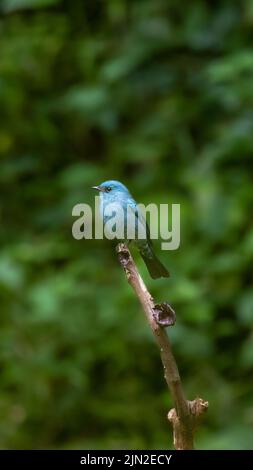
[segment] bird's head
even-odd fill
[[[121,182],[114,180],[110,180],[104,182],[97,186],[92,186],[94,187],[92,188],[97,190],[104,195],[108,194],[108,195],[112,196],[119,195],[129,195],[129,192],[127,188]]]

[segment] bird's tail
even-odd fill
[[[162,277],[168,277],[171,275],[165,267],[156,256],[153,252],[152,257],[153,258],[145,256],[142,252],[141,255],[146,265],[151,277],[155,279]]]

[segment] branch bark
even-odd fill
[[[208,407],[208,402],[198,398],[192,401],[188,401],[185,396],[176,362],[171,347],[168,335],[164,329],[164,326],[168,326],[175,323],[175,313],[168,304],[164,303],[157,305],[147,289],[138,271],[134,261],[128,248],[124,243],[120,243],[117,247],[118,258],[125,272],[128,281],[133,289],[141,304],[146,317],[160,351],[161,358],[164,369],[164,376],[171,394],[175,407],[168,412],[168,421],[172,424],[173,432],[173,440],[175,449],[179,450],[194,449],[194,433],[198,423],[199,418]]]

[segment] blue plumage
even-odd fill
[[[105,225],[113,215],[106,215],[107,209],[113,207],[122,209],[124,222],[124,230],[120,239],[129,240],[129,231],[127,234],[127,223],[128,221],[132,234],[131,239],[138,248],[152,278],[155,279],[161,277],[168,277],[169,273],[156,256],[153,249],[148,226],[143,216],[139,210],[136,202],[125,185],[118,181],[112,180],[108,180],[93,188],[99,190],[101,213]],[[142,233],[142,239],[138,238],[138,228],[140,228]]]

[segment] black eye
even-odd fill
[[[106,190],[106,192],[109,192],[113,189],[111,187],[107,187]]]

